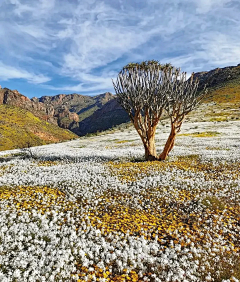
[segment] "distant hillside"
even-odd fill
[[[37,103],[41,103],[45,105],[45,107],[52,107],[54,111],[54,116],[56,119],[59,126],[64,128],[68,128],[71,130],[78,126],[76,123],[80,122],[85,119],[91,116],[96,110],[100,109],[110,100],[114,99],[114,95],[108,92],[93,97],[81,95],[76,93],[67,95],[65,94],[61,94],[54,96],[44,96],[38,99],[34,98],[31,100]]]
[[[77,137],[74,133],[70,132],[50,123],[40,119],[27,110],[17,107],[9,105],[0,105],[0,151],[4,150],[8,150],[18,148],[22,148],[30,146],[35,146],[58,142],[69,140]]]
[[[194,76],[199,78],[200,82],[199,88],[202,89],[205,84],[209,88],[216,88],[221,86],[233,80],[240,79],[240,64],[236,65],[238,66],[230,66],[222,68],[217,68],[207,72],[199,72],[194,74]]]
[[[203,72],[194,74],[200,79],[200,90],[206,84],[209,93],[207,98],[204,100],[202,105],[196,110],[190,113],[189,117],[191,120],[216,121],[236,120],[240,119],[240,63],[238,66],[234,67],[217,68],[208,72]]]
[[[7,88],[2,88],[4,89],[0,89],[0,104],[3,104],[15,106],[25,109],[31,112],[38,117],[53,124],[57,125],[61,124],[61,120],[65,118],[68,122],[66,126],[61,126],[68,129],[69,124],[79,121],[78,115],[74,112],[70,112],[67,107],[63,105],[62,100],[62,96],[68,96],[66,95],[60,95],[49,97],[46,96],[39,99],[35,98],[30,99],[20,93],[16,90],[11,90]]]
[[[76,94],[61,94],[53,96],[44,96],[40,98],[35,98],[30,99],[20,93],[16,90],[12,90],[5,88],[0,89],[0,104],[16,106],[28,110],[41,119],[50,123],[57,125],[62,128],[68,129],[76,133],[81,136],[91,132],[102,131],[130,120],[127,115],[127,114],[115,100],[115,96],[108,92],[93,97]]]
[[[29,111],[35,115],[36,116],[48,122],[56,125],[58,124],[57,119],[55,115],[54,109],[52,105],[47,105],[37,100],[39,99],[30,99],[27,97],[23,95],[16,90],[11,90],[7,88],[4,88],[0,89],[0,105],[7,105],[16,106]]]

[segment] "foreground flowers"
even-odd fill
[[[35,160],[16,158],[0,163],[0,281],[223,281],[240,281],[240,208],[239,151],[228,142],[228,156],[236,155],[236,159],[228,159],[219,148],[226,148],[226,141],[219,142],[218,149],[213,151],[210,160],[203,150],[201,155],[191,154],[187,156],[179,156],[182,147],[176,147],[175,153],[168,162],[161,163],[129,162],[129,155],[139,157],[137,145],[130,148],[126,142],[112,141],[112,149],[105,152],[102,148],[108,145],[107,141],[101,143],[101,138],[88,144],[83,148],[75,148],[78,141],[42,147]],[[203,145],[211,146],[212,138]],[[126,160],[121,160],[122,155]]]

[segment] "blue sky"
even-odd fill
[[[128,63],[154,59],[164,63],[169,62],[189,73],[210,70],[217,67],[222,67],[240,64],[240,1],[217,0],[89,0],[0,0],[0,86],[14,89],[31,98],[62,93],[77,93],[87,95],[95,95],[109,91],[114,93],[111,78],[115,79],[122,67]]]

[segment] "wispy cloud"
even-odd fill
[[[199,13],[204,14],[210,12],[215,9],[223,6],[223,5],[228,3],[232,1],[226,0],[199,0],[197,1],[196,2],[197,7],[196,12]]]
[[[157,59],[163,62],[169,62],[189,72],[206,70],[227,65],[235,65],[240,62],[240,22],[239,18],[240,6],[239,1],[223,0],[145,0],[141,1],[105,0],[58,1],[54,0],[3,0],[0,4],[0,38],[5,39],[1,41],[0,66],[0,80],[13,80],[19,77],[29,83],[37,83],[52,93],[59,91],[70,91],[86,93],[91,93],[113,90],[111,80],[127,62]]]
[[[4,65],[4,64],[0,62],[0,76],[2,81],[6,81],[12,79],[24,79],[28,82],[34,84],[39,84],[48,82],[52,79],[48,77],[41,74],[39,74],[31,73],[25,70],[20,68],[16,68],[8,65]]]
[[[51,90],[66,91],[70,91],[82,93],[89,92],[94,93],[98,91],[102,92],[106,91],[113,90],[112,82],[111,78],[112,77],[108,75],[96,76],[89,74],[83,73],[79,78],[81,81],[81,83],[72,85],[57,86],[53,86],[45,85],[45,87],[51,89]],[[114,78],[117,73],[116,74],[112,76]]]

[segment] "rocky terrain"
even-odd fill
[[[202,89],[205,84],[208,88],[212,88],[220,86],[232,80],[238,79],[239,81],[240,77],[240,64],[236,65],[238,66],[230,66],[222,68],[217,68],[210,71],[200,72],[194,74],[194,76],[198,78],[200,82],[199,88]]]
[[[28,110],[37,116],[44,120],[57,124],[57,123],[54,118],[54,111],[53,107],[49,106],[47,107],[42,103],[38,101],[34,100],[31,100],[27,97],[23,95],[16,90],[11,90],[7,88],[4,88],[0,89],[0,105],[8,105],[17,107]]]

